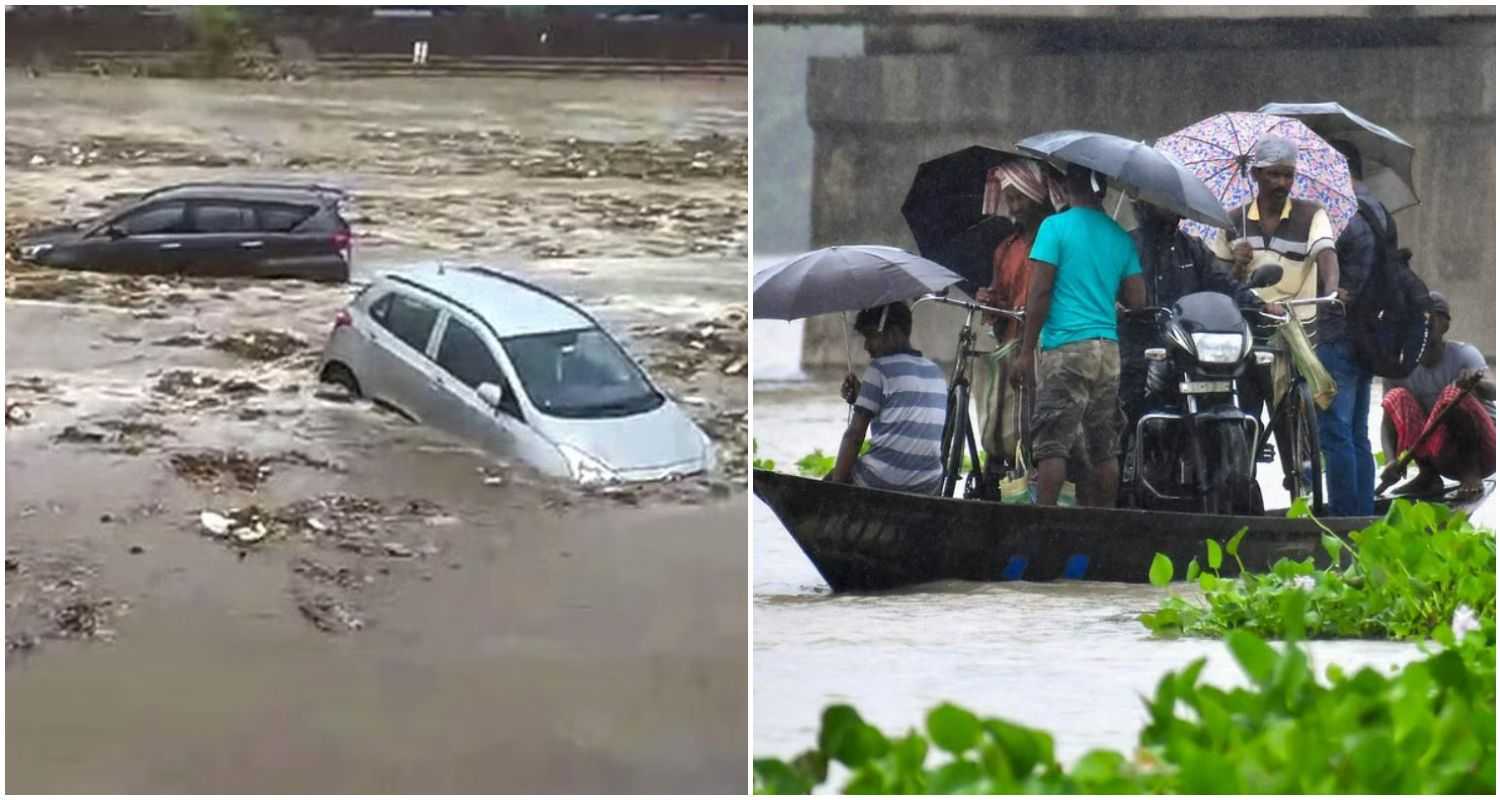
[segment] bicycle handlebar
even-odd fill
[[[1336,293],[1321,297],[1275,301],[1270,302],[1284,306],[1292,307],[1306,305],[1314,305],[1336,303],[1342,303]],[[1284,323],[1290,320],[1291,314],[1276,315],[1268,313],[1260,309],[1255,309],[1260,316],[1266,319],[1280,323]]]
[[[1005,317],[1016,320],[1024,320],[1025,310],[1005,309],[998,308],[971,301],[954,299],[943,295],[929,294],[923,296],[915,301],[913,307],[927,301],[937,302],[967,309],[971,311],[979,311]]]

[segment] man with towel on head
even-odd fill
[[[983,304],[1006,309],[1022,309],[1026,305],[1029,288],[1028,257],[1038,229],[1048,216],[1066,207],[1067,199],[1049,169],[1030,159],[1016,158],[994,167],[988,176],[984,211],[1007,215],[1016,226],[994,251],[992,283],[977,290],[976,300]],[[999,349],[995,356],[976,360],[973,382],[981,445],[986,454],[984,484],[994,488],[1001,479],[1001,467],[1009,464],[1022,437],[1021,391],[1009,388],[1009,374],[1023,333],[1022,322],[1000,318],[990,320]],[[1035,391],[1029,375],[1023,390]]]

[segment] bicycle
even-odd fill
[[[1278,432],[1276,452],[1282,464],[1284,479],[1283,484],[1292,499],[1308,496],[1314,514],[1321,515],[1324,510],[1323,469],[1315,400],[1306,378],[1293,365],[1288,390],[1271,404],[1268,399],[1269,420],[1257,439],[1254,452],[1260,460],[1272,435]],[[1280,305],[1290,308],[1302,305],[1315,305],[1340,302],[1334,293],[1323,297],[1275,301]],[[1276,359],[1291,358],[1287,348],[1271,345],[1257,336],[1256,349],[1275,354]],[[1258,310],[1260,316],[1274,323],[1277,329],[1291,324],[1292,313],[1277,315]]]
[[[967,313],[959,332],[952,375],[949,382],[941,450],[943,469],[941,496],[951,497],[957,485],[966,451],[970,459],[970,471],[965,481],[964,498],[984,498],[990,495],[982,480],[983,469],[977,441],[970,419],[970,376],[973,357],[998,353],[1002,348],[983,350],[976,349],[975,314],[981,312],[1019,321],[1024,319],[1024,311],[997,308],[972,301],[954,299],[943,295],[924,295],[913,303],[913,307],[929,301],[964,308]]]

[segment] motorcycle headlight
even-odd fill
[[[578,448],[565,444],[558,444],[558,449],[567,464],[569,472],[578,483],[585,485],[592,485],[616,482],[620,480],[616,472],[598,459]]]
[[[22,258],[27,259],[34,259],[53,249],[53,245],[49,243],[43,243],[39,244],[27,245],[20,247],[20,253]]]
[[[1212,364],[1231,364],[1237,362],[1243,355],[1245,339],[1241,333],[1193,333],[1192,338],[1200,362]]]

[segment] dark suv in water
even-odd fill
[[[152,191],[99,218],[78,224],[37,231],[20,239],[15,249],[22,260],[52,267],[135,273],[177,273],[211,276],[282,277],[347,282],[352,254],[351,230],[339,212],[343,191],[320,185],[224,182],[179,184]]]

